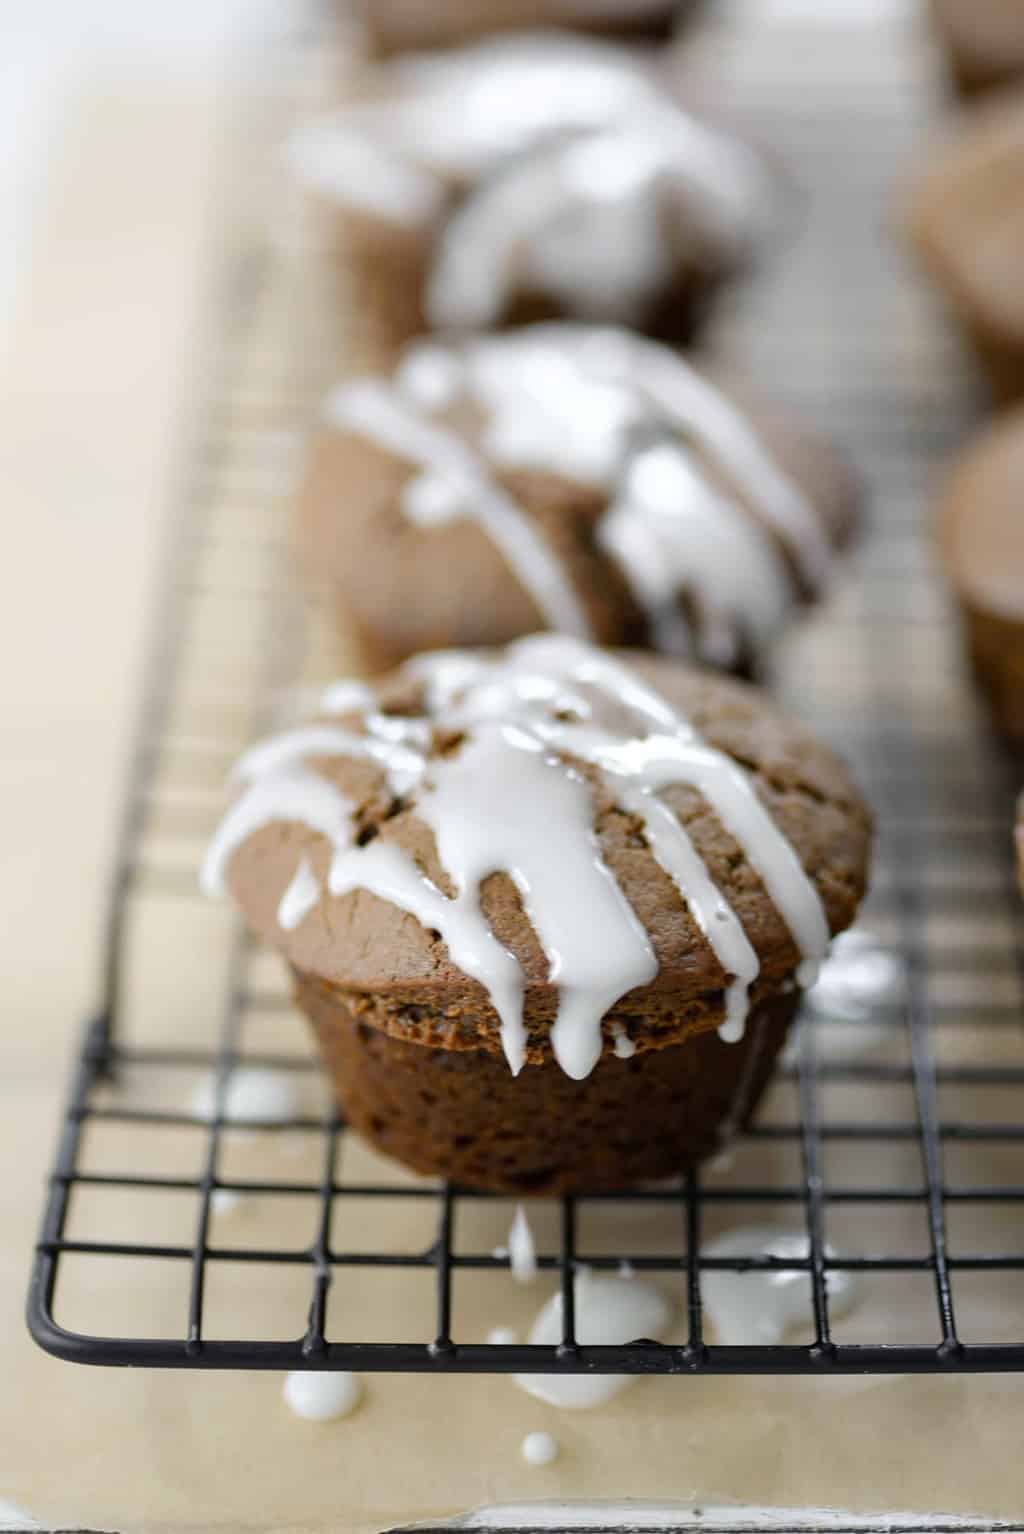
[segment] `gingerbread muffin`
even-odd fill
[[[678,12],[693,9],[693,0],[430,0],[363,0],[361,11],[369,44],[380,53],[455,46],[491,32],[534,27],[566,27],[613,36],[661,38],[668,35]]]
[[[957,134],[945,148],[936,153],[912,201],[910,219],[912,238],[924,263],[944,291],[979,355],[997,399],[1012,400],[1024,393],[1024,153],[1024,95],[1019,93],[991,100],[963,115]]]
[[[945,570],[959,601],[973,670],[990,703],[998,728],[1019,745],[1024,747],[1024,409],[1018,408],[984,431],[959,459],[950,477],[940,508],[940,549]]]
[[[719,285],[745,267],[769,222],[773,188],[761,160],[746,144],[686,114],[661,84],[652,64],[626,49],[556,33],[496,39],[453,54],[402,57],[369,73],[356,100],[300,133],[290,145],[290,161],[327,216],[339,255],[339,275],[357,328],[348,348],[366,366],[386,365],[412,336],[433,330],[485,328],[555,317],[625,324],[675,341],[689,338]]]
[[[242,791],[217,832],[203,874],[209,892],[229,888],[257,932],[282,952],[294,972],[297,1002],[313,1023],[344,1114],[373,1144],[414,1168],[478,1187],[523,1193],[612,1187],[670,1174],[715,1149],[752,1112],[799,1001],[834,933],[850,924],[863,891],[870,843],[870,816],[841,764],[803,729],[780,717],[756,690],[660,659],[617,654],[562,636],[536,636],[498,652],[440,652],[419,658],[372,688],[345,682],[327,691],[319,721],[253,747],[238,765]]]
[[[354,381],[329,396],[299,502],[302,535],[318,583],[330,589],[347,634],[355,627],[367,669],[383,669],[422,649],[506,642],[545,627],[610,644],[649,647],[748,674],[787,618],[825,585],[833,552],[848,539],[858,500],[848,471],[824,443],[759,405],[744,406],[663,346],[624,332],[555,323],[446,343],[425,340],[410,347],[391,378]]]
[[[948,50],[953,76],[958,88],[965,94],[971,94],[1024,78],[1024,9],[1019,0],[931,0],[934,19]]]

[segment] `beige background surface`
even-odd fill
[[[217,227],[211,198],[225,102],[198,82],[189,94],[166,94],[156,78],[79,101],[42,205],[32,275],[21,296],[12,361],[2,380],[0,442],[5,557],[0,562],[0,627],[4,707],[0,719],[0,930],[3,934],[2,1225],[0,1268],[0,1494],[41,1520],[120,1529],[370,1529],[486,1503],[548,1496],[649,1498],[1022,1515],[1024,1492],[1019,1442],[1024,1383],[1014,1379],[650,1381],[599,1413],[560,1416],[497,1379],[371,1378],[360,1413],[342,1424],[303,1424],[282,1408],[278,1377],[82,1370],[45,1357],[27,1339],[19,1314],[72,1039],[94,993],[101,900],[145,629],[156,584],[160,523],[174,504],[176,449],[187,412]],[[517,1457],[521,1435],[541,1427],[557,1433],[564,1455],[549,1471],[529,1470]]]

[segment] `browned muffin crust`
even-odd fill
[[[1024,94],[1000,95],[962,115],[955,137],[936,153],[914,193],[909,210],[910,233],[920,257],[945,294],[972,343],[997,398],[1009,402],[1024,393],[1024,285],[1021,281],[1024,221]]]
[[[420,1172],[499,1192],[536,1195],[614,1188],[674,1174],[711,1153],[750,1118],[766,1086],[799,999],[795,991],[754,1006],[742,1042],[727,1046],[712,1032],[625,1059],[608,1054],[584,1081],[572,1080],[552,1061],[527,1065],[514,1077],[502,1057],[484,1051],[426,1048],[386,1033],[351,1011],[321,983],[297,975],[296,1001],[312,1022],[346,1120],[380,1150]]]
[[[325,982],[336,1001],[389,1035],[453,1050],[469,1047],[496,1054],[500,1048],[498,1018],[484,989],[453,964],[443,942],[411,916],[365,890],[323,899],[295,930],[285,933],[277,923],[277,907],[303,853],[322,880],[327,873],[328,847],[319,835],[297,824],[274,824],[252,835],[235,854],[228,869],[229,886],[252,924],[306,979]],[[871,836],[871,816],[847,772],[831,752],[800,726],[779,715],[755,689],[650,656],[628,656],[629,662],[714,745],[747,767],[757,793],[795,849],[821,898],[833,933],[849,925],[864,891]],[[596,834],[602,854],[648,934],[660,967],[652,983],[628,993],[606,1016],[623,1022],[637,1046],[662,1046],[723,1023],[725,974],[674,884],[655,860],[634,818],[614,803],[586,763],[575,764],[593,787]],[[661,795],[684,823],[711,876],[739,917],[762,964],[755,1001],[785,984],[800,960],[790,933],[748,860],[697,790],[676,784]],[[428,877],[450,893],[431,830],[417,817],[415,792],[406,801],[394,800],[377,766],[345,758],[311,758],[309,763],[358,804],[361,839],[380,837],[409,850]],[[496,872],[481,887],[482,908],[496,936],[520,961],[526,981],[527,1060],[538,1062],[550,1059],[549,1032],[559,993],[548,977],[548,963],[509,876]],[[417,686],[400,672],[379,685],[384,711],[407,712],[417,707]],[[435,733],[433,752],[456,752],[462,743]]]
[[[972,668],[990,703],[997,725],[1011,740],[1024,745],[1024,408],[1018,408],[982,432],[960,457],[951,474],[940,504],[939,531],[940,550],[945,570],[960,604]]]

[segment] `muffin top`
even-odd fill
[[[382,633],[394,661],[425,648],[501,643],[545,627],[606,643],[645,646],[746,670],[799,601],[821,590],[833,552],[851,529],[856,499],[849,476],[826,444],[757,407],[745,408],[668,348],[620,330],[553,323],[502,334],[414,343],[391,379],[359,379],[329,396],[300,505],[315,556],[361,629]]]
[[[425,300],[429,328],[486,327],[496,323],[522,295],[541,294],[575,317],[636,324],[678,269],[723,271],[741,264],[769,222],[770,180],[757,155],[739,140],[695,119],[675,102],[649,64],[631,50],[556,32],[491,39],[450,53],[400,58],[368,74],[355,101],[298,134],[290,146],[290,160],[300,178],[334,205],[402,229],[439,229]]]
[[[962,115],[955,135],[932,159],[913,198],[910,212],[911,230],[922,255],[954,300],[979,326],[998,337],[1024,342],[1024,285],[1021,281],[1021,255],[1024,247],[1024,101],[1019,92],[998,95]]]
[[[202,879],[210,893],[229,886],[251,922],[299,970],[358,997],[389,1001],[386,1026],[399,1035],[464,1047],[503,1048],[513,1070],[551,1053],[574,1078],[587,1075],[624,1016],[639,1027],[639,1047],[671,1043],[698,1025],[740,1036],[751,1000],[811,974],[833,933],[850,923],[864,886],[870,839],[869,814],[841,763],[801,728],[778,715],[756,690],[662,660],[615,654],[564,636],[535,636],[497,652],[440,652],[418,658],[373,687],[344,682],[326,692],[319,721],[253,747],[238,764],[241,791],[211,844]]]
[[[1005,619],[1024,621],[1024,409],[1018,407],[984,430],[957,462],[950,477],[941,508],[940,539],[943,560],[950,579],[960,596],[972,606]]]

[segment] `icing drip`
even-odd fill
[[[453,963],[484,986],[499,1017],[503,1047],[514,1072],[525,1061],[524,976],[519,961],[495,936],[481,906],[480,887],[496,871],[509,874],[548,961],[548,978],[558,989],[558,1009],[551,1033],[552,1051],[568,1075],[586,1077],[602,1053],[602,1016],[625,994],[654,980],[659,965],[649,939],[602,854],[595,830],[592,788],[576,763],[589,764],[617,804],[638,818],[650,850],[677,888],[725,972],[727,1040],[740,1037],[759,962],[741,923],[712,879],[685,828],[659,794],[675,784],[698,789],[755,869],[805,958],[817,961],[827,949],[828,928],[821,902],[793,849],[761,802],[747,773],[727,755],[711,747],[661,697],[627,668],[593,647],[565,637],[538,635],[495,655],[444,652],[419,658],[407,668],[426,693],[426,715],[403,720],[371,710],[364,715],[365,737],[329,726],[311,726],[253,748],[240,765],[248,785],[216,834],[204,868],[204,887],[222,889],[225,868],[240,844],[263,825],[294,820],[324,835],[331,848],[327,887],[332,897],[363,889],[409,913],[441,935]],[[439,860],[454,893],[446,894],[398,844],[380,835],[365,846],[354,841],[353,809],[336,788],[305,763],[329,755],[369,758],[380,765],[393,792],[415,789],[412,810],[433,831]],[[423,724],[464,733],[458,751],[432,757]],[[300,866],[280,906],[288,918],[311,892]],[[628,1057],[629,1038],[614,1046]]]
[[[576,1340],[583,1345],[618,1345],[642,1338],[658,1338],[667,1329],[672,1314],[662,1292],[651,1284],[633,1277],[595,1275],[584,1269],[574,1277],[575,1324]],[[603,1404],[631,1383],[635,1375],[568,1375],[535,1373],[514,1375],[515,1382],[529,1394],[559,1407],[588,1408]],[[535,1320],[529,1336],[530,1344],[551,1346],[561,1343],[563,1332],[562,1294],[557,1293],[548,1300]]]
[[[724,1270],[702,1271],[701,1278],[702,1299],[720,1344],[731,1345],[746,1343],[777,1344],[789,1328],[809,1317],[811,1302],[811,1276],[805,1269],[775,1269],[743,1272]],[[715,1258],[770,1257],[806,1263],[810,1249],[808,1235],[766,1226],[752,1226],[735,1229],[702,1246],[702,1257]],[[852,1273],[832,1270],[825,1275],[831,1316],[837,1318],[848,1313],[857,1297]],[[826,1256],[835,1258],[834,1250],[826,1245]]]
[[[546,622],[558,630],[587,637],[589,624],[561,565],[514,500],[501,489],[458,436],[425,420],[394,390],[375,382],[361,382],[336,391],[327,404],[328,417],[336,426],[361,433],[395,455],[421,467],[425,472],[413,477],[406,488],[402,507],[411,520],[433,524],[469,516],[479,521],[535,601]]]
[[[553,324],[446,345],[433,341],[410,349],[393,385],[364,382],[338,390],[328,403],[328,419],[420,467],[403,491],[402,511],[418,527],[432,528],[465,518],[479,522],[551,628],[586,637],[589,625],[565,570],[524,511],[498,482],[496,470],[534,468],[603,490],[609,503],[594,532],[599,546],[619,567],[647,621],[653,644],[671,654],[697,653],[714,664],[731,666],[768,642],[797,598],[782,544],[812,590],[820,587],[830,556],[829,539],[817,511],[774,461],[741,413],[676,355],[655,343],[612,330]],[[480,441],[471,447],[443,414],[465,400],[484,415]],[[693,631],[681,598],[688,595]]]
[[[611,1026],[614,1051],[617,1057],[621,1059],[630,1059],[636,1054],[636,1045],[626,1032],[624,1025],[619,1022],[613,1022]]]
[[[278,924],[285,930],[294,930],[318,903],[322,893],[320,884],[308,859],[303,856],[292,880],[281,899],[277,916]]]
[[[517,1208],[510,1231],[508,1249],[513,1276],[521,1282],[529,1282],[533,1280],[538,1270],[534,1238],[523,1206],[519,1204]]]

